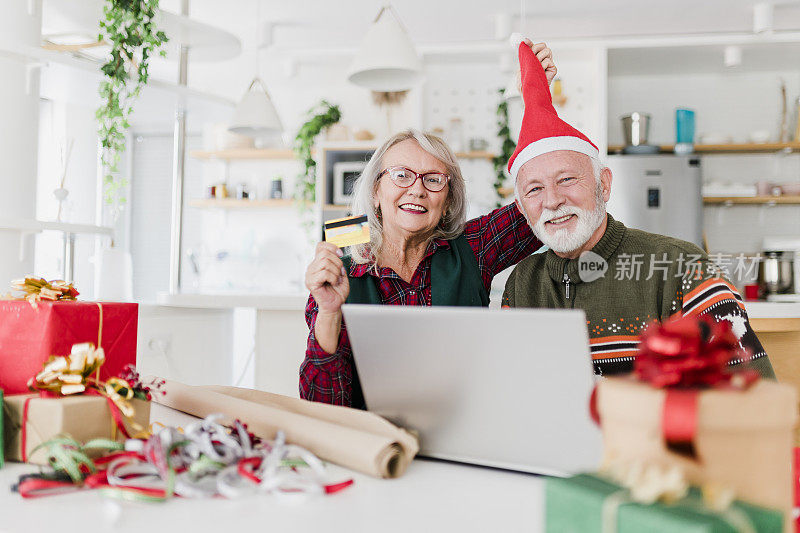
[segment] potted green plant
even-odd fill
[[[497,207],[501,207],[500,196],[500,190],[503,186],[506,180],[506,165],[516,149],[516,144],[512,139],[508,123],[509,119],[508,110],[508,104],[504,97],[505,90],[501,88],[498,91],[500,98],[496,111],[498,129],[497,134],[500,141],[500,153],[492,159],[495,175],[495,179],[493,184],[498,196]]]
[[[323,100],[309,110],[307,120],[299,129],[295,139],[294,152],[303,165],[303,169],[298,177],[296,185],[296,199],[302,212],[307,209],[307,205],[315,201],[316,177],[316,162],[313,157],[312,150],[315,139],[324,129],[338,122],[341,118],[341,113],[338,106]]]
[[[103,102],[96,112],[99,139],[102,147],[101,158],[103,173],[103,194],[105,203],[111,208],[110,215],[115,224],[126,201],[124,192],[127,181],[118,174],[118,165],[126,144],[126,134],[135,101],[148,80],[150,59],[154,53],[166,54],[162,47],[168,40],[164,32],[158,30],[154,21],[160,0],[106,0],[103,9],[103,17],[99,22],[100,29],[98,40],[109,44],[111,48],[107,59],[100,69],[105,76],[98,89]],[[107,300],[132,301],[132,262],[130,253],[112,242],[111,247],[99,249],[95,258],[97,275],[95,281],[95,297]]]
[[[98,89],[103,103],[95,112],[99,127],[98,131],[101,145],[105,203],[115,206],[116,215],[121,205],[125,203],[124,190],[126,180],[118,176],[118,167],[121,153],[125,151],[126,139],[125,134],[130,125],[129,120],[133,111],[133,104],[148,80],[150,59],[155,52],[165,56],[163,46],[168,40],[167,36],[157,28],[154,21],[160,0],[106,0],[103,10],[103,19],[99,20],[100,30],[98,39],[112,46],[107,60],[100,69],[105,76]]]

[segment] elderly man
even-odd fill
[[[517,150],[509,162],[509,170],[515,181],[516,203],[536,235],[550,250],[532,255],[518,264],[507,281],[503,298],[503,307],[579,308],[585,310],[595,372],[602,375],[631,372],[640,334],[649,322],[679,316],[708,315],[717,320],[729,321],[742,346],[751,353],[750,365],[766,377],[775,378],[770,361],[750,326],[742,299],[731,284],[701,249],[691,243],[626,227],[605,211],[611,193],[612,173],[599,162],[597,148],[588,138],[559,118],[553,107],[544,73],[527,46],[519,46],[525,112]]]

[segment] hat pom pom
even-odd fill
[[[515,50],[519,48],[519,45],[523,42],[525,38],[521,33],[515,32],[515,33],[510,34],[509,41],[511,45]]]

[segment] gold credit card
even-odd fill
[[[367,215],[348,217],[326,221],[324,224],[325,241],[330,242],[340,248],[368,242],[370,241],[368,222]]]

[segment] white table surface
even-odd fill
[[[260,495],[237,500],[176,498],[164,503],[123,502],[101,497],[97,492],[89,491],[25,500],[8,489],[20,474],[36,471],[38,467],[11,462],[0,470],[0,533],[21,533],[47,531],[56,533],[124,533],[187,532],[250,533],[279,532],[364,532],[425,531],[535,532],[543,530],[543,479],[534,475],[421,459],[416,459],[400,479],[381,480],[330,465],[329,474],[331,482],[354,478],[354,485],[336,494],[317,497],[298,504],[279,502],[269,495]],[[154,405],[152,419],[172,424],[183,423],[191,417]]]

